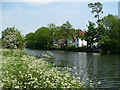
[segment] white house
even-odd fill
[[[78,35],[74,34],[74,37],[71,43],[71,45],[74,45],[76,47],[80,47],[87,46],[87,41],[81,39],[80,37],[81,36],[79,35],[84,36],[85,33],[86,32],[79,29],[78,31]]]
[[[79,37],[75,37],[77,38],[72,42],[72,46],[73,45],[76,47],[80,47],[87,46],[87,42],[85,40],[81,40]]]

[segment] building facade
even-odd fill
[[[72,44],[73,45],[76,47],[80,47],[87,46],[87,42],[86,41],[81,39],[82,38],[77,37],[76,38]]]
[[[85,33],[86,32],[79,29],[78,32],[77,36],[75,33],[74,36],[74,37],[72,41],[71,45],[74,45],[76,47],[80,47],[87,46],[87,41],[85,41],[85,40],[80,38],[81,34],[83,37]]]

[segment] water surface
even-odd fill
[[[53,62],[54,62],[56,66],[61,67],[67,67],[65,66],[72,67],[77,67],[77,70],[72,72],[76,73],[74,72],[81,72],[82,70],[82,80],[83,82],[87,82],[87,78],[91,78],[94,82],[94,84],[97,84],[95,83],[99,81],[102,83],[97,87],[102,88],[119,88],[120,83],[118,74],[119,72],[119,64],[118,66],[119,62],[118,62],[120,59],[120,55],[116,54],[106,54],[92,53],[78,52],[74,52],[58,51],[51,51],[53,54]],[[26,49],[24,50],[31,54],[39,56],[43,54],[47,54],[47,51],[39,50],[34,50]]]

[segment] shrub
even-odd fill
[[[76,51],[76,47],[71,45],[70,46],[62,47],[61,50],[68,51]]]
[[[60,47],[53,46],[49,49],[54,50],[60,50],[62,48]]]
[[[19,31],[13,27],[14,28],[8,28],[3,31],[2,32],[2,47],[4,48],[17,49],[17,48],[22,49],[24,46],[24,39],[21,35]]]

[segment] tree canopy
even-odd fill
[[[109,38],[111,39],[110,42],[110,46],[109,44],[108,49],[114,52],[114,51],[118,52],[119,51],[120,53],[120,21],[117,16],[115,16],[111,14],[108,15],[103,18],[103,23],[102,21],[103,25],[108,32],[109,36]]]
[[[49,45],[49,41],[51,40],[52,36],[52,32],[49,28],[45,27],[43,27],[39,28],[36,32],[35,30],[35,33],[30,33],[26,35],[26,46],[29,48],[34,48],[38,49],[47,48]]]
[[[20,48],[21,50],[24,46],[24,39],[22,35],[21,35],[19,30],[17,28],[16,30],[14,26],[13,28],[8,28],[3,31],[2,32],[2,47],[5,48],[15,49]]]
[[[96,13],[94,17],[97,18],[97,24],[100,25],[102,20],[102,18],[100,18],[100,15],[104,12],[102,10],[103,4],[102,4],[99,2],[95,3],[89,3],[88,6],[89,8],[93,8],[92,9],[91,13]]]
[[[86,42],[87,40],[87,47],[93,48],[93,43],[96,43],[96,38],[97,32],[95,26],[96,26],[95,23],[94,23],[90,21],[89,20],[89,24],[88,27],[87,25],[88,29],[85,34],[85,37],[84,35]]]
[[[63,25],[58,27],[58,29],[57,33],[58,39],[63,39],[63,40],[67,47],[68,43],[67,44],[68,40],[71,40],[72,39],[75,32],[75,29],[71,27],[73,26],[67,21],[67,22],[63,24]]]

